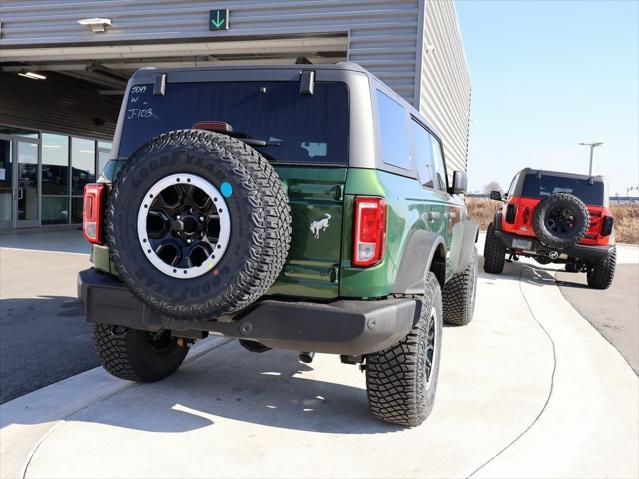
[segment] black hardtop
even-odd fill
[[[537,169],[526,167],[518,172],[519,178],[519,182],[521,183],[527,174],[531,174],[544,176],[549,176],[582,180],[587,180],[591,179],[593,183],[594,182],[606,182],[606,178],[600,175],[590,177],[587,175],[565,172],[554,171]]]

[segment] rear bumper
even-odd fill
[[[590,246],[584,245],[577,245],[563,249],[549,248],[545,246],[535,238],[527,236],[520,236],[495,229],[495,233],[501,240],[508,249],[512,249],[512,243],[514,239],[527,240],[531,240],[531,248],[524,251],[524,254],[529,253],[540,256],[548,256],[551,251],[555,251],[561,255],[565,255],[572,258],[587,260],[595,260],[604,258],[610,255],[614,249],[615,245]]]
[[[235,338],[258,341],[273,348],[351,355],[358,355],[380,351],[400,341],[410,330],[420,314],[420,301],[400,298],[372,301],[342,300],[326,303],[265,299],[257,302],[235,316],[209,321],[193,321],[170,317],[156,311],[135,297],[123,283],[114,277],[91,268],[78,274],[78,296],[84,307],[86,317],[89,322],[110,324],[148,331],[168,330],[187,336],[203,331]]]

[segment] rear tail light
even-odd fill
[[[515,204],[508,204],[506,211],[505,221],[510,224],[514,224],[516,215],[517,207]]]
[[[609,216],[604,216],[602,224],[601,233],[602,236],[608,236],[612,234],[614,221],[613,217]]]
[[[83,233],[85,238],[89,243],[96,244],[102,244],[102,205],[104,188],[104,184],[86,184],[84,191],[83,220]]]
[[[355,197],[354,207],[355,209],[355,215],[353,264],[357,266],[364,267],[370,266],[379,262],[383,259],[385,246],[386,226],[387,204],[383,198],[375,197]]]

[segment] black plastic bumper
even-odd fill
[[[563,249],[550,248],[545,246],[537,239],[525,236],[521,236],[496,230],[495,233],[501,240],[508,249],[512,249],[512,243],[513,239],[519,239],[530,240],[532,244],[531,248],[526,250],[541,256],[547,256],[551,251],[555,251],[560,254],[564,254],[571,258],[587,260],[595,260],[605,258],[611,254],[615,247],[614,245],[591,246],[581,245],[577,245]]]
[[[351,355],[359,355],[379,351],[400,341],[410,330],[420,314],[420,304],[417,300],[403,298],[372,301],[340,300],[327,303],[265,299],[255,303],[250,307],[234,316],[208,321],[193,321],[170,317],[156,311],[135,297],[121,281],[114,277],[91,268],[78,274],[78,295],[84,307],[86,317],[89,322],[110,324],[148,331],[171,330],[178,336],[182,333],[187,336],[203,331],[241,339],[254,340],[273,348]]]

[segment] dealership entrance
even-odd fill
[[[82,222],[82,195],[85,184],[95,181],[96,175],[109,159],[111,146],[109,142],[54,133],[24,130],[0,126],[0,230],[15,228],[29,228],[53,225],[76,225]]]

